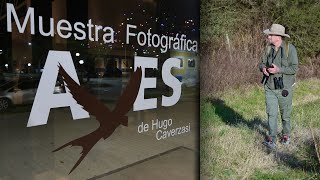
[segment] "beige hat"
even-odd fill
[[[276,35],[285,36],[289,38],[291,37],[287,34],[285,34],[285,27],[279,24],[272,24],[270,29],[267,29],[263,31],[265,34],[270,35]]]

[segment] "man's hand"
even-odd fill
[[[268,72],[272,74],[275,74],[279,72],[280,71],[279,67],[278,67],[274,64],[273,63],[271,68],[268,68]]]
[[[262,70],[264,75],[269,76],[269,74],[266,68],[263,68]]]

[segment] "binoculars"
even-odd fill
[[[283,77],[275,77],[273,78],[274,82],[275,89],[283,89],[284,87],[283,81]]]

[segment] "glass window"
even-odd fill
[[[0,179],[88,179],[92,178],[137,179],[143,175],[147,179],[159,176],[163,179],[180,178],[173,170],[176,169],[181,174],[187,173],[187,177],[197,178],[198,138],[199,117],[198,110],[198,84],[194,83],[183,87],[184,79],[191,79],[196,83],[198,70],[191,74],[187,70],[187,57],[198,58],[199,30],[198,1],[170,1],[148,0],[139,1],[69,0],[18,0],[0,2],[0,144]],[[146,171],[140,172],[141,167]]]

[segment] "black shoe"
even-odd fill
[[[286,145],[290,144],[290,137],[288,136],[284,136],[282,137],[280,142],[282,142],[280,143]]]

